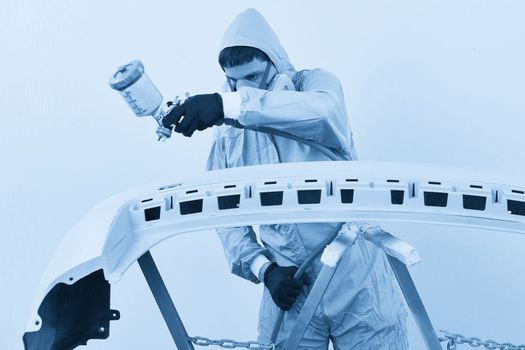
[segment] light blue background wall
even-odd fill
[[[223,79],[216,57],[222,32],[237,13],[250,6],[258,8],[275,29],[297,68],[322,67],[337,74],[345,88],[348,110],[360,159],[448,163],[514,173],[525,173],[525,69],[524,26],[525,2],[521,1],[289,1],[168,2],[158,1],[6,1],[0,13],[1,72],[0,85],[1,122],[0,131],[0,218],[4,226],[0,231],[0,349],[22,349],[21,338],[32,307],[34,289],[62,236],[95,204],[116,192],[147,183],[165,184],[203,170],[211,137],[209,130],[187,139],[178,136],[165,143],[156,143],[153,121],[136,119],[118,95],[107,86],[107,79],[117,66],[132,59],[142,59],[151,78],[165,95],[172,96],[189,90],[192,94],[215,91]],[[495,232],[389,224],[384,227],[415,245],[425,261],[411,270],[436,327],[524,344],[525,283],[523,278],[525,237]],[[228,274],[219,241],[210,231],[172,239],[153,249],[153,253],[191,334],[254,339],[260,288]],[[121,310],[122,320],[112,323],[110,339],[89,342],[89,349],[119,349],[170,348],[171,339],[138,268],[134,266],[112,290],[112,307]],[[419,335],[411,323],[411,348],[422,349]]]

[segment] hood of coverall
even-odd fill
[[[221,44],[220,51],[228,47],[239,46],[247,46],[256,48],[266,53],[277,69],[278,73],[288,75],[291,79],[295,73],[295,69],[291,63],[285,50],[281,44],[277,36],[263,16],[257,10],[250,8],[241,13],[236,17],[225,31]]]

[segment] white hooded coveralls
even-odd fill
[[[340,155],[342,160],[356,160],[356,155],[347,120],[343,92],[338,79],[333,75],[321,69],[296,72],[274,32],[258,11],[250,9],[237,16],[225,32],[220,49],[235,46],[248,46],[258,48],[267,54],[280,74],[286,74],[294,83],[296,91],[269,91],[248,87],[240,87],[237,92],[222,94],[225,105],[225,117],[235,119],[242,125],[271,127],[320,144]],[[343,257],[331,283],[328,287],[301,343],[301,349],[327,349],[330,338],[336,349],[407,349],[406,330],[406,313],[397,284],[383,252],[360,237]],[[324,239],[336,229],[337,223],[260,225],[260,236],[263,246],[258,243],[252,226],[217,229],[231,272],[255,283],[259,283],[258,276],[252,273],[254,261],[268,259],[282,266],[299,266]],[[245,129],[223,125],[216,128],[207,166],[207,170],[273,163],[330,160],[322,152],[301,143],[285,138]],[[265,287],[259,317],[259,341],[268,344],[279,310]],[[287,337],[307,295],[302,292],[291,310],[287,312],[277,341],[277,349]],[[313,282],[322,266],[318,258],[307,273]],[[232,101],[239,101],[240,106],[227,106]]]

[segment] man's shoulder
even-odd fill
[[[310,77],[322,77],[334,79],[338,80],[338,79],[335,74],[323,68],[315,68],[313,69],[307,70],[307,71],[306,75]]]
[[[294,84],[300,92],[303,88],[309,84],[314,83],[320,81],[325,81],[329,80],[330,81],[339,82],[339,80],[334,74],[327,70],[322,68],[315,68],[311,69],[305,69],[297,72],[293,79]]]

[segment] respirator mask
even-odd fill
[[[271,62],[267,62],[267,65],[260,82],[244,79],[235,80],[227,77],[227,82],[229,89],[229,91],[234,92],[239,88],[244,87],[248,87],[266,90],[270,91],[285,90],[295,90],[294,84],[291,80],[286,74],[282,74],[276,73],[269,82],[268,77],[270,72],[273,65]]]

